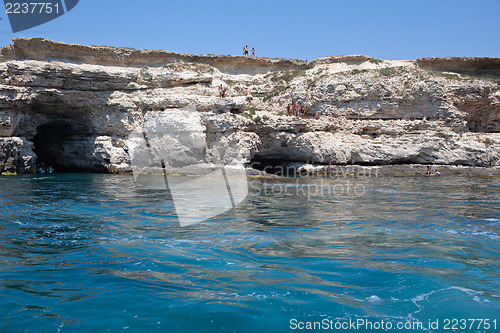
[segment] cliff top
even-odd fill
[[[34,60],[57,61],[98,65],[107,65],[129,67],[158,67],[177,62],[201,63],[213,66],[224,72],[238,72],[252,74],[266,73],[270,71],[306,69],[310,64],[305,61],[286,59],[277,59],[222,55],[203,55],[183,54],[170,51],[156,50],[145,50],[122,47],[83,45],[58,42],[40,38],[13,38],[13,44],[2,48],[0,52],[0,60]]]
[[[57,61],[98,65],[133,67],[158,67],[177,62],[202,63],[218,68],[220,71],[232,74],[260,74],[275,71],[307,69],[316,65],[342,62],[347,63],[358,63],[366,61],[380,61],[365,55],[345,55],[333,56],[306,61],[299,60],[223,55],[203,55],[183,54],[170,51],[156,50],[145,50],[123,47],[117,47],[85,45],[57,42],[41,38],[26,38],[13,38],[13,44],[0,49],[0,60],[4,61],[13,60],[30,60]],[[447,71],[467,74],[500,77],[500,58],[478,57],[431,57],[417,59],[415,63],[424,68],[439,71]]]

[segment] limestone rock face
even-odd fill
[[[500,58],[428,58],[404,61],[386,61],[361,55],[328,57],[307,62],[287,59],[269,59],[237,56],[189,55],[170,52],[67,44],[40,39],[19,38],[0,51],[0,172],[34,172],[37,163],[53,164],[60,171],[76,170],[108,172],[131,172],[131,150],[145,129],[163,127],[166,135],[155,139],[158,146],[167,145],[173,131],[186,134],[172,149],[179,152],[179,160],[216,158],[223,147],[237,148],[243,163],[274,163],[278,161],[312,166],[307,170],[331,163],[338,165],[362,165],[437,164],[491,168],[500,163]],[[289,103],[297,103],[305,108],[305,117],[288,116],[285,109]],[[227,90],[225,99],[218,96],[218,87],[221,83]]]
[[[35,172],[36,168],[36,156],[33,152],[33,144],[23,138],[13,137],[8,138],[0,138],[0,174],[5,173],[26,173]]]

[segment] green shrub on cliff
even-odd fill
[[[295,77],[300,76],[305,74],[305,70],[293,70],[295,71],[291,71],[282,73],[275,73],[271,78],[272,81],[275,82],[279,82],[284,81],[288,83],[288,82],[292,81]]]
[[[383,68],[378,70],[378,73],[383,76],[393,76],[397,74],[398,72],[398,70],[394,68]]]
[[[263,96],[263,101],[265,102],[278,95],[282,92],[288,89],[289,87],[288,85],[284,86],[285,85],[278,85],[280,86],[276,86],[274,89]]]
[[[383,62],[383,60],[378,58],[370,58],[369,62],[377,64],[379,64]]]

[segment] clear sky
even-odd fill
[[[225,1],[189,0],[80,0],[79,4],[68,13],[48,23],[13,35],[2,1],[0,8],[0,46],[9,45],[11,37],[41,37],[57,41],[83,44],[121,46],[149,49],[157,49],[196,54],[241,54],[243,46],[255,47],[258,56],[291,58],[306,60],[332,55],[351,54],[363,54],[373,57],[387,59],[411,59],[430,56],[477,56],[500,57],[500,0],[287,0],[239,0]]]

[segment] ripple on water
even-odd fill
[[[457,317],[470,318],[498,318],[500,302],[498,287],[499,255],[498,237],[500,230],[498,179],[467,180],[443,177],[431,181],[427,178],[354,178],[267,180],[252,181],[248,198],[235,209],[215,218],[184,228],[179,226],[174,207],[162,189],[146,190],[131,182],[131,177],[111,175],[54,175],[1,178],[0,207],[0,241],[2,329],[9,331],[22,327],[27,330],[92,331],[120,330],[143,331],[288,331],[290,319],[309,320],[363,318],[420,321],[426,324],[429,319]],[[357,186],[364,191],[348,191]],[[336,185],[337,191],[326,191]]]

